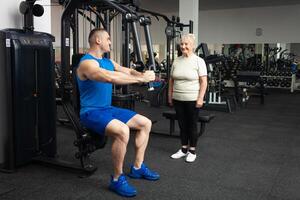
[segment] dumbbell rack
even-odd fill
[[[294,91],[295,79],[295,74],[293,74],[289,76],[276,76],[266,75],[262,75],[261,78],[266,80],[266,82],[264,82],[265,86],[265,88],[271,88],[286,89],[290,89],[291,93],[292,92]],[[269,85],[273,83],[271,82],[274,81],[276,85]],[[276,83],[277,80],[277,85]],[[269,84],[268,83],[269,81]]]

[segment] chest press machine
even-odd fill
[[[153,54],[152,43],[149,29],[149,25],[151,24],[150,18],[144,16],[140,16],[127,5],[130,1],[99,0],[87,1],[72,0],[67,3],[62,16],[61,33],[61,66],[62,76],[60,85],[62,97],[61,104],[67,117],[73,128],[76,134],[76,139],[73,144],[78,147],[78,151],[75,155],[76,158],[80,159],[82,168],[89,170],[91,172],[95,171],[96,168],[89,163],[89,155],[96,150],[104,147],[108,137],[102,137],[92,131],[87,129],[81,125],[79,119],[80,103],[78,87],[76,79],[76,70],[80,60],[83,55],[79,53],[78,28],[78,20],[76,12],[78,9],[88,7],[96,16],[96,21],[101,22],[103,27],[110,33],[109,29],[111,21],[117,14],[122,14],[124,29],[124,33],[125,37],[124,41],[124,57],[123,62],[124,66],[129,66],[129,52],[128,52],[130,32],[131,31],[134,41],[134,47],[137,54],[137,62],[144,67],[138,33],[137,32],[136,22],[140,22],[140,24],[144,29],[148,52],[150,59],[150,63],[149,68],[155,69],[155,64]],[[127,102],[134,102],[132,95],[127,95],[127,88],[122,88],[125,94],[113,96],[113,103],[120,103],[123,99],[130,110],[135,105]],[[72,63],[70,66],[70,30],[73,30],[73,48]],[[100,27],[100,23],[94,23],[95,27]],[[148,84],[149,90],[153,89],[151,84]],[[104,21],[102,18],[102,13],[104,16]],[[90,17],[88,21],[92,20]],[[96,7],[96,10],[92,9]]]

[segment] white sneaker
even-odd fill
[[[190,163],[195,161],[196,157],[197,157],[196,154],[193,154],[189,152],[188,151],[185,161]]]
[[[174,159],[178,159],[186,156],[188,153],[183,153],[181,149],[179,150],[175,153],[170,156],[170,157]]]

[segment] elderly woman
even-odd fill
[[[205,61],[194,54],[195,42],[195,36],[192,34],[184,34],[181,39],[180,48],[182,52],[182,55],[174,60],[171,70],[171,77],[169,81],[168,101],[171,106],[174,106],[178,119],[180,129],[181,147],[178,151],[171,156],[171,158],[176,159],[184,157],[186,162],[194,162],[196,158],[196,148],[198,136],[197,129],[197,122],[199,110],[203,105],[203,100],[207,86],[207,71]]]

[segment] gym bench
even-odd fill
[[[177,120],[176,112],[173,110],[167,110],[169,111],[164,111],[162,114],[164,117],[170,120],[169,130],[169,134],[172,136],[175,130],[175,120]],[[200,122],[200,130],[198,136],[200,136],[204,133],[205,129],[206,122],[207,123],[208,123],[216,116],[214,115],[208,114],[210,115],[205,115],[199,114],[198,119],[199,124]]]

